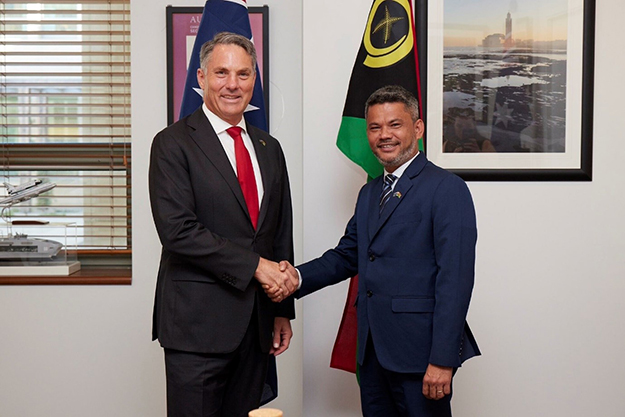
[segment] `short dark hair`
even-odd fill
[[[219,32],[211,40],[204,43],[201,48],[200,53],[200,65],[203,71],[205,71],[207,66],[208,61],[213,51],[217,45],[235,45],[244,49],[247,54],[251,57],[254,71],[256,71],[257,59],[256,51],[253,43],[244,36],[229,32]]]
[[[403,87],[396,85],[388,85],[383,87],[382,87],[372,93],[367,100],[365,106],[365,119],[367,115],[369,108],[374,105],[388,103],[403,103],[410,114],[414,123],[419,119],[419,107],[418,102],[414,95]]]

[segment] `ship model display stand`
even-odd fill
[[[77,259],[76,246],[78,239],[76,223],[65,223],[25,222],[18,220],[6,223],[6,227],[0,233],[0,276],[66,276],[80,270],[80,263]]]
[[[4,232],[0,229],[0,276],[67,276],[80,270],[80,264],[77,260],[77,250],[78,236],[76,223],[52,223],[39,219],[11,220],[11,207],[34,198],[55,188],[57,184],[36,178],[15,186],[7,182],[2,183],[6,189],[6,194],[0,201],[0,217],[6,225]]]

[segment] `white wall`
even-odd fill
[[[469,318],[485,356],[469,361],[456,377],[454,409],[456,417],[596,416],[619,417],[625,414],[623,366],[619,353],[625,342],[624,326],[625,309],[620,301],[625,285],[624,199],[625,169],[621,121],[625,91],[620,77],[625,61],[618,47],[620,19],[625,13],[622,0],[604,0],[598,3],[595,99],[594,181],[590,183],[470,183],[478,213],[479,231],[477,282]],[[0,296],[0,417],[136,417],[165,415],[165,388],[161,348],[150,340],[151,310],[160,247],[153,227],[147,201],[147,159],[152,136],[165,125],[165,7],[170,0],[132,0],[134,274],[132,286],[1,287]],[[272,124],[287,153],[295,204],[297,257],[300,262],[316,256],[337,242],[353,209],[356,192],[365,180],[359,169],[339,153],[334,144],[352,66],[371,1],[254,0],[251,5],[269,4],[271,33]],[[345,298],[345,284],[308,297],[295,329],[300,339],[279,361],[281,396],[273,405],[285,410],[286,417],[359,416],[358,391],[352,375],[326,367]],[[202,0],[189,0],[174,5],[202,5]]]
[[[625,366],[619,355],[625,343],[625,307],[621,300],[625,291],[625,216],[625,153],[622,121],[624,89],[622,78],[625,59],[616,46],[625,5],[622,0],[597,1],[594,161],[594,181],[589,183],[469,183],[477,209],[479,230],[477,278],[469,319],[484,355],[468,362],[457,374],[453,404],[455,417],[588,416],[622,417],[625,413]],[[336,244],[353,209],[356,193],[366,178],[334,146],[347,85],[371,2],[355,0],[304,2],[304,260],[312,259]],[[356,382],[350,374],[328,368],[330,354],[345,299],[346,283],[320,292],[304,300],[304,416],[359,416]]]

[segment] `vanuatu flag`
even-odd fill
[[[349,159],[363,168],[371,179],[383,174],[383,168],[372,153],[367,140],[364,113],[365,102],[374,91],[386,85],[400,85],[415,95],[421,108],[421,97],[417,48],[412,0],[375,0],[369,13],[362,41],[351,76],[336,145]],[[343,316],[332,354],[331,367],[356,373],[356,313],[354,305],[357,291],[357,277],[353,277],[351,281]],[[418,145],[422,150],[422,142]]]
[[[421,97],[418,71],[413,7],[410,0],[375,0],[369,14],[362,41],[351,76],[337,142],[338,148],[350,159],[364,169],[370,178],[374,178],[382,174],[383,169],[368,146],[364,116],[364,108],[367,98],[378,88],[388,85],[399,85],[414,93],[421,106]]]

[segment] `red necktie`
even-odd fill
[[[242,127],[234,126],[227,129],[227,132],[234,140],[235,155],[237,168],[237,177],[243,193],[253,226],[256,230],[258,220],[259,210],[258,192],[253,167],[249,153],[244,144],[241,135]]]

